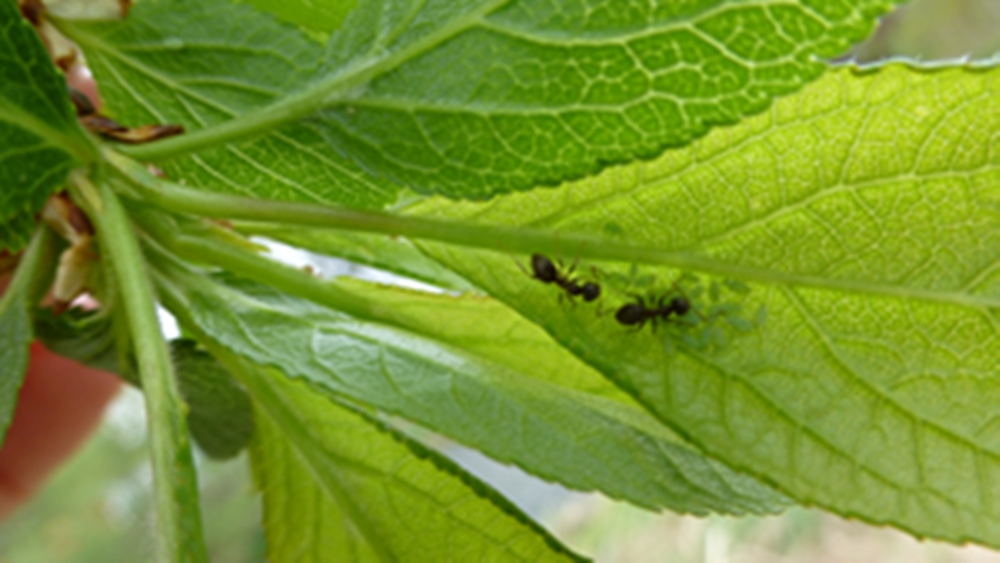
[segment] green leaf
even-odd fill
[[[335,2],[316,2],[312,0],[245,0],[246,3],[273,14],[282,21],[287,22],[316,33],[327,38],[331,32],[340,28],[348,14],[357,6],[357,0],[339,0]]]
[[[338,502],[351,503],[347,499],[339,501],[324,489],[322,481],[317,479],[307,463],[293,448],[288,436],[267,415],[259,414],[257,432],[250,449],[256,484],[262,495],[264,528],[267,542],[267,558],[276,563],[287,561],[300,561],[304,563],[321,563],[326,561],[379,562],[380,558]],[[343,434],[350,436],[351,425],[374,434],[378,433],[331,403],[311,414],[317,417],[331,415],[333,419],[342,418],[352,423]],[[318,439],[313,447],[321,451],[324,446]],[[335,444],[340,449],[353,443],[344,444],[338,440]],[[340,478],[332,483],[339,488],[343,486]],[[379,442],[387,439],[384,435],[378,435]],[[392,530],[397,523],[389,521]]]
[[[45,274],[50,271],[54,260],[53,242],[55,237],[46,227],[37,230],[30,245],[23,254],[15,276],[0,299],[0,444],[2,444],[13,417],[18,400],[18,395],[28,368],[29,348],[33,339],[32,316],[38,299],[43,290]]]
[[[182,123],[188,132],[210,128],[266,106],[285,95],[304,88],[323,53],[320,45],[298,30],[254,9],[221,0],[190,2],[148,0],[137,4],[124,22],[61,23],[61,27],[79,42],[100,86],[107,113],[128,124]],[[357,165],[330,150],[316,126],[307,122],[269,130],[255,139],[162,164],[165,173],[200,188],[276,199],[295,200],[369,208],[381,207],[395,200],[398,188],[365,175]]]
[[[505,197],[480,205],[426,204],[423,213],[553,229],[566,241],[579,232],[687,258],[717,274],[751,283],[742,310],[766,312],[766,322],[745,335],[732,330],[728,347],[698,351],[679,342],[669,354],[652,330],[629,331],[610,318],[568,313],[551,288],[525,278],[501,255],[439,247],[433,253],[444,263],[544,327],[573,352],[627,389],[662,420],[716,457],[780,487],[798,501],[876,523],[888,523],[922,536],[1000,546],[1000,430],[994,415],[1000,394],[997,376],[1000,239],[997,182],[1000,178],[998,70],[929,72],[891,66],[868,74],[842,69],[775,105],[771,112],[729,129],[720,129],[687,149],[549,192]],[[661,288],[647,291],[655,297],[683,272],[643,266],[640,271],[656,275]],[[610,289],[601,302],[606,311],[632,299],[624,291]],[[630,265],[583,261],[580,267],[627,274]],[[598,253],[602,242],[594,240],[584,251]],[[699,337],[699,326],[682,334]]]
[[[7,251],[12,252],[16,252],[23,248],[27,245],[30,240],[30,235],[35,226],[34,213],[21,212],[14,215],[0,223],[0,252]]]
[[[0,249],[18,250],[25,244],[33,226],[30,216],[40,208],[51,193],[61,186],[72,167],[93,157],[93,146],[77,124],[64,79],[51,62],[44,46],[31,25],[21,17],[16,3],[8,0],[0,3],[0,186]]]
[[[530,472],[580,490],[596,490],[653,509],[667,507],[684,512],[773,512],[788,505],[784,497],[705,458],[548,340],[542,333],[493,304],[477,299],[456,299],[370,289],[350,293],[354,303],[369,303],[382,315],[380,324],[366,323],[259,285],[231,280],[228,287],[199,284],[177,289],[189,293],[189,313],[192,322],[218,344],[262,365],[272,366],[293,377],[304,379],[335,396],[344,396],[416,422],[466,443],[501,461],[516,464]],[[461,339],[455,331],[464,326],[498,329],[499,341]],[[560,366],[558,379],[551,371]],[[506,355],[499,348],[510,345]]]
[[[120,364],[113,323],[109,316],[101,313],[89,312],[74,308],[55,316],[50,309],[40,309],[35,316],[35,334],[48,350],[58,355],[72,359],[82,364],[112,373],[117,373],[134,385],[139,386],[137,374],[132,370],[123,370]]]
[[[480,199],[506,191],[528,189],[595,172],[611,163],[651,157],[670,147],[683,146],[718,125],[730,124],[767,108],[774,97],[791,93],[825,72],[820,58],[840,55],[869,32],[876,18],[893,6],[893,0],[855,0],[832,3],[818,0],[745,2],[712,0],[622,6],[610,0],[589,3],[555,2],[541,6],[531,0],[432,0],[416,5],[402,0],[362,1],[321,55],[302,33],[220,0],[196,3],[164,0],[139,4],[125,24],[62,25],[62,29],[82,45],[114,110],[121,115],[179,119],[196,133],[122,151],[142,159],[162,160],[212,148],[171,166],[172,173],[207,187],[227,185],[269,197],[313,198],[315,190],[296,194],[295,187],[319,174],[292,168],[312,159],[326,160],[322,182],[345,189],[355,169],[342,163],[355,162],[372,175],[425,192]],[[280,141],[269,131],[280,124],[295,143]],[[271,177],[280,167],[283,186],[272,187]],[[247,136],[263,134],[261,141],[247,142]],[[242,21],[239,31],[231,28],[233,18]],[[262,162],[264,152],[277,163]]]
[[[263,491],[269,560],[276,561],[389,561],[573,561],[580,560],[496,492],[474,479],[448,460],[374,421],[370,416],[338,406],[300,383],[289,381],[279,373],[244,373],[243,378],[260,406],[260,432],[253,445],[253,462],[258,485]]]
[[[176,340],[171,343],[171,354],[180,392],[188,408],[186,420],[191,436],[202,450],[211,457],[221,459],[235,456],[246,447],[254,431],[252,407],[244,391],[220,365],[208,354],[195,348],[191,340]],[[39,310],[35,320],[35,328],[38,339],[52,352],[102,370],[118,374],[132,385],[141,388],[134,357],[126,357],[124,366],[118,349],[112,318],[104,312],[96,313],[73,309],[56,316],[49,310]]]
[[[29,354],[29,347],[32,341],[30,310],[30,304],[25,301],[23,293],[8,292],[0,302],[0,360],[4,369],[0,375],[0,434],[4,435],[12,419],[17,402],[19,390],[22,384],[27,370]]]
[[[171,353],[181,392],[189,408],[187,419],[189,431],[200,448],[212,458],[225,459],[238,455],[249,443],[255,428],[252,406],[246,392],[220,364],[208,353],[198,349],[193,340],[182,339],[171,341]]]

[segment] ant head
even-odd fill
[[[691,305],[690,301],[685,298],[681,297],[674,297],[670,303],[670,307],[674,313],[678,316],[683,316],[687,314],[691,309]]]
[[[601,292],[600,287],[597,283],[587,281],[583,284],[582,291],[583,299],[588,302],[594,301],[599,297]]]
[[[616,313],[615,317],[617,322],[625,326],[639,324],[645,320],[645,308],[643,305],[636,303],[631,303],[622,306]]]
[[[558,273],[556,267],[550,259],[543,255],[536,253],[531,255],[531,266],[535,277],[540,280],[547,283],[554,281],[558,278]]]

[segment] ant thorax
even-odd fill
[[[531,266],[534,277],[539,280],[545,283],[550,283],[557,280],[559,275],[555,265],[550,259],[543,255],[536,253],[531,255]]]

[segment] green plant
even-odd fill
[[[919,69],[896,63],[863,71],[824,63],[867,35],[889,0],[703,1],[648,3],[365,1],[311,12],[309,2],[144,0],[122,21],[90,22],[50,13],[47,20],[79,47],[98,80],[108,114],[126,125],[183,123],[184,135],[135,146],[112,144],[83,131],[74,116],[63,80],[13,2],[0,2],[0,174],[3,247],[25,253],[0,307],[0,414],[8,422],[34,333],[65,354],[115,369],[144,389],[149,415],[161,556],[167,560],[205,560],[187,426],[206,450],[228,455],[250,436],[251,462],[264,499],[269,556],[392,560],[571,559],[575,557],[503,498],[393,423],[405,419],[574,490],[595,490],[651,510],[735,514],[776,512],[795,502],[945,540],[997,546],[1000,513],[994,505],[1000,465],[993,401],[996,395],[998,222],[996,72],[989,68]],[[64,189],[94,225],[99,259],[82,281],[104,304],[96,313],[61,318],[35,311],[38,290],[54,269],[56,238],[33,219],[52,193]],[[264,257],[249,235],[260,235],[436,284],[453,292],[427,295],[350,279],[322,280]],[[580,262],[573,275],[603,284],[598,304],[577,301],[521,272],[532,252]],[[683,297],[693,305],[629,329],[613,313],[640,296],[646,309]],[[172,311],[189,339],[167,347],[154,314],[157,301]],[[87,271],[63,267],[61,281]]]

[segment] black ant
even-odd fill
[[[655,320],[669,321],[672,315],[683,318],[692,308],[691,302],[687,298],[678,296],[672,298],[668,303],[664,303],[665,296],[657,300],[655,304],[647,305],[642,297],[636,297],[637,302],[624,305],[616,312],[615,319],[621,324],[627,326],[636,326],[639,330],[648,322],[653,321],[655,330]]]
[[[571,297],[582,296],[585,302],[595,301],[600,295],[600,287],[596,282],[586,281],[581,284],[569,277],[575,268],[575,262],[566,275],[561,274],[555,264],[548,257],[534,252],[531,257],[532,277],[544,283],[554,283],[560,287]]]

